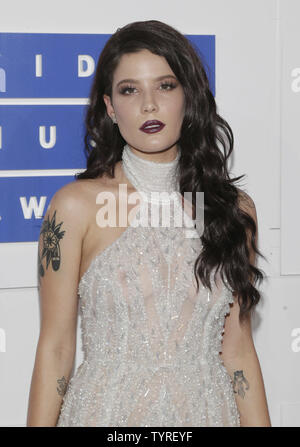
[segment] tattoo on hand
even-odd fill
[[[58,394],[62,396],[64,396],[65,393],[67,388],[67,382],[64,376],[62,378],[57,380],[57,381],[59,385],[59,387],[57,387]]]
[[[244,398],[245,394],[245,390],[248,390],[250,387],[249,383],[245,377],[244,378],[243,371],[241,370],[237,371],[235,371],[234,374],[233,391],[243,398]]]
[[[46,257],[46,269],[48,268],[50,261],[53,269],[55,272],[59,269],[61,261],[61,254],[60,249],[59,242],[63,237],[66,231],[60,231],[60,228],[63,222],[56,225],[55,218],[56,220],[56,209],[50,222],[49,215],[43,222],[41,230],[42,240],[43,247],[41,257],[38,252],[38,262],[39,284],[40,282],[40,278],[44,276],[45,272],[42,262],[43,258]]]

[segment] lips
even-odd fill
[[[165,126],[165,124],[157,120],[147,120],[140,128],[140,130],[147,133],[155,133],[161,131]]]

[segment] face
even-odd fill
[[[137,53],[123,54],[114,73],[112,87],[112,98],[106,95],[103,96],[109,117],[115,116],[121,135],[135,153],[143,158],[155,161],[170,161],[175,158],[177,151],[176,143],[180,137],[181,126],[184,117],[185,99],[183,89],[165,58],[154,54],[147,50],[142,50]],[[159,132],[151,133],[146,133],[139,128],[148,120],[158,120],[166,125]]]

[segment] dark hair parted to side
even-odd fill
[[[105,173],[114,178],[114,167],[117,161],[121,160],[123,148],[126,142],[106,112],[103,94],[112,97],[112,85],[113,75],[122,55],[146,49],[165,58],[184,90],[186,108],[181,130],[181,136],[177,143],[180,148],[179,169],[181,194],[192,192],[194,208],[196,201],[196,191],[204,192],[204,208],[205,226],[201,237],[202,250],[194,265],[194,272],[198,288],[200,279],[204,286],[211,290],[210,275],[213,269],[219,270],[223,281],[225,276],[231,289],[238,297],[241,322],[261,298],[259,291],[255,288],[255,284],[263,280],[263,271],[252,264],[249,255],[249,243],[256,254],[264,257],[257,248],[255,239],[257,230],[254,220],[240,205],[245,199],[253,203],[248,195],[232,184],[238,181],[245,175],[230,179],[226,163],[233,150],[234,137],[230,126],[217,112],[217,108],[202,61],[194,47],[186,37],[171,26],[156,20],[131,23],[118,30],[109,39],[100,55],[90,94],[90,103],[87,109],[85,122],[86,132],[84,140],[87,159],[87,169],[76,176],[76,180],[101,177]]]

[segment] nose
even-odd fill
[[[142,110],[144,112],[150,112],[157,111],[158,107],[153,95],[149,94],[145,94],[144,99],[143,97]]]
[[[155,105],[152,102],[150,105],[150,103],[146,105],[144,105],[143,110],[145,112],[152,112],[156,110],[157,109]]]

